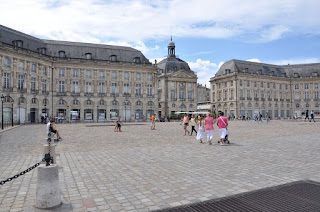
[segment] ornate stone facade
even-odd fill
[[[151,116],[157,109],[158,103],[155,93],[156,77],[157,68],[149,62],[140,51],[127,47],[57,41],[42,40],[5,27],[0,25],[0,75],[1,95],[5,96],[3,105],[5,121],[11,121],[12,115],[15,123],[40,122],[43,115],[60,118],[69,121],[110,121],[119,115],[123,120],[130,121],[143,120]]]
[[[233,115],[237,117],[243,115],[252,117],[260,111],[264,117],[267,113],[273,118],[290,118],[294,116],[299,117],[307,110],[314,110],[315,113],[319,113],[319,102],[320,64],[283,65],[282,66],[244,61],[236,60],[230,60],[223,64],[215,76],[210,79],[211,87],[211,103],[214,110],[223,111],[226,116]]]
[[[159,62],[157,65],[158,70],[157,75],[158,104],[158,117],[166,117],[175,113],[176,112],[192,112],[197,110],[197,77],[195,73],[190,69],[188,64],[184,61],[180,59],[175,56],[175,45],[172,40],[168,45],[168,54],[167,58]]]

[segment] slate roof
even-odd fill
[[[171,73],[176,72],[182,70],[184,70],[188,72],[193,72],[190,68],[188,64],[184,61],[180,59],[175,57],[176,56],[168,56],[168,57],[164,59],[157,64],[158,69],[162,69],[164,73]]]
[[[117,61],[128,62],[132,63],[135,57],[140,57],[141,63],[151,64],[149,61],[140,51],[130,47],[108,45],[98,44],[82,43],[78,42],[60,41],[40,39],[26,34],[9,28],[4,26],[0,25],[0,41],[7,44],[12,44],[12,41],[19,40],[23,40],[23,48],[28,49],[32,51],[38,52],[38,48],[46,48],[46,55],[54,57],[59,57],[59,51],[65,51],[66,57],[69,58],[80,58],[85,59],[85,53],[92,53],[92,59],[103,60],[109,60],[111,55],[117,55]]]
[[[315,74],[320,77],[320,63],[309,64],[289,65],[277,65],[261,63],[238,60],[233,59],[228,61],[227,61],[222,65],[218,71],[215,76],[221,76],[227,73],[240,72],[251,74],[266,75],[270,75],[280,77],[294,77],[295,74],[297,74],[301,77],[308,77]]]

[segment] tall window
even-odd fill
[[[129,74],[130,73],[126,72],[124,74],[124,80],[129,80]]]
[[[136,84],[136,95],[141,95],[141,84]]]
[[[267,86],[267,88],[270,88],[270,83],[268,81]]]
[[[254,98],[258,98],[258,91],[256,89],[254,92]]]
[[[152,74],[148,74],[148,81],[152,81],[153,79],[153,78]]]
[[[234,99],[234,91],[232,90],[230,91],[231,99]]]
[[[230,84],[231,88],[233,85],[233,81],[231,81]]]
[[[152,96],[153,94],[152,89],[152,85],[147,85],[147,94],[148,96]]]
[[[215,92],[213,92],[212,99],[214,102],[215,100]]]
[[[218,101],[222,100],[221,99],[221,91],[219,91],[218,96]],[[242,90],[242,92],[243,92],[243,91]],[[241,92],[240,91],[240,93],[241,93]]]
[[[188,100],[191,100],[193,95],[192,96],[192,91],[188,91]]]
[[[158,80],[158,88],[161,88],[161,82],[162,81]]]
[[[36,64],[32,64],[31,71],[31,72],[36,73]]]
[[[46,66],[43,66],[42,71],[43,75],[46,76],[47,76],[47,70]]]
[[[175,90],[171,90],[170,94],[171,100],[174,100],[175,98]]]
[[[250,87],[250,81],[247,81],[247,87]]]
[[[174,88],[175,87],[175,83],[173,82],[171,82],[171,88]]]
[[[77,82],[72,82],[72,92],[75,93],[79,93],[79,83]]]
[[[243,98],[244,96],[244,94],[243,89],[240,89],[240,98]]]
[[[105,72],[104,71],[100,71],[99,74],[99,79],[105,79]]]
[[[192,83],[188,83],[188,89],[192,89]]]
[[[257,87],[257,82],[254,82],[254,87]]]
[[[86,78],[91,79],[92,77],[92,71],[91,70],[87,70],[86,73]]]
[[[263,88],[263,82],[260,82],[260,87]]]
[[[180,100],[184,100],[185,98],[185,91],[182,89],[180,89],[179,92],[179,98]]]
[[[300,98],[299,92],[295,92],[295,100],[299,100]]]
[[[116,94],[117,90],[117,83],[112,83],[112,94]]]
[[[315,101],[316,100],[320,99],[319,98],[318,91],[315,91],[314,94]]]
[[[124,83],[124,94],[129,94],[129,83]]]
[[[247,98],[251,98],[251,95],[249,94],[251,94],[249,89],[248,91],[247,89]]]
[[[59,88],[59,93],[64,93],[65,91],[65,82],[63,81],[59,81],[59,85],[58,90]]]
[[[24,70],[24,63],[25,62],[21,61],[19,63],[19,70],[22,71]],[[33,65],[34,65],[34,64],[33,63]]]
[[[309,84],[305,84],[305,89],[309,89]]]
[[[32,77],[31,80],[31,90],[34,91],[35,91],[36,87],[36,78]]]
[[[112,79],[116,80],[117,78],[117,72],[112,72]]]
[[[99,82],[99,93],[105,93],[105,86],[104,82]]]
[[[86,93],[92,93],[92,82],[86,82]]]
[[[64,69],[60,69],[59,72],[59,77],[65,77],[65,70]]]
[[[42,80],[42,91],[45,92],[47,91],[47,84],[46,80]]]
[[[136,80],[139,80],[140,82],[141,78],[141,73],[136,73]]]
[[[73,73],[73,77],[77,78],[78,76],[79,78],[79,70],[74,69],[72,73]]]
[[[314,89],[318,89],[318,83],[314,83]]]
[[[264,91],[260,91],[260,97],[263,98],[264,98]]]
[[[240,80],[240,86],[242,86],[242,80]],[[219,89],[220,87],[220,82],[219,84]]]
[[[306,100],[310,99],[309,92],[305,92],[305,100]]]
[[[276,89],[276,83],[273,83],[273,88]]]
[[[4,58],[4,64],[3,64],[5,68],[10,68],[11,64],[11,60],[8,58]]]
[[[23,75],[19,75],[18,80],[18,89],[23,89],[24,80],[24,76]]]
[[[279,95],[280,99],[283,99],[283,96],[282,92],[279,92]],[[280,85],[281,85],[281,84],[280,83]]]
[[[4,73],[4,88],[9,88],[10,86],[10,74],[8,73]]]
[[[299,88],[299,84],[295,84],[295,89],[298,90]]]

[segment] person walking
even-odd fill
[[[262,123],[262,115],[259,111],[258,118],[259,118],[258,122],[261,121]]]
[[[227,131],[228,121],[226,117],[224,117],[224,113],[222,112],[221,111],[220,116],[217,120],[217,125],[219,128],[220,140],[221,138],[220,145],[223,146],[224,144],[225,136],[227,135]]]
[[[200,116],[200,120],[198,122],[198,130],[196,138],[199,142],[200,139],[200,143],[203,143],[202,139],[204,138],[205,134],[204,129],[204,125],[203,120]]]
[[[309,111],[307,109],[306,111],[305,122],[307,118],[309,122]]]
[[[195,128],[196,124],[196,121],[193,114],[190,121],[190,124],[192,128],[191,135],[190,135],[191,137],[194,130],[197,135],[197,132]]]
[[[266,120],[268,124],[270,122],[270,118],[268,113],[266,113]]]
[[[310,122],[313,120],[315,122],[313,109],[310,113],[311,117]]]
[[[188,124],[189,126],[189,116],[188,118],[187,113],[185,113],[183,120],[183,124],[185,132],[185,133],[184,137],[188,131],[188,136],[190,133],[187,129]]]
[[[214,129],[213,124],[215,123],[211,113],[210,113],[208,117],[206,117],[204,121],[205,121],[205,129],[207,132],[207,140],[209,145],[212,145],[213,136],[214,132]]]
[[[155,130],[155,114],[154,113],[150,119],[151,121],[151,130]]]

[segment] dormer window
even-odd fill
[[[66,51],[59,51],[59,58],[65,58],[66,57],[65,52]]]
[[[140,58],[141,57],[135,57],[134,59],[134,63],[140,64],[141,63]]]
[[[14,42],[13,40],[13,45],[18,48],[22,48],[23,46],[23,41],[21,40],[15,40]]]
[[[294,77],[297,78],[299,77],[299,74],[298,73],[294,73]]]
[[[245,68],[245,73],[248,73],[248,68]]]
[[[90,53],[86,53],[85,55],[87,60],[91,60],[92,58],[92,54]]]
[[[41,50],[41,54],[46,55],[46,48],[41,48],[40,52]]]
[[[110,59],[112,62],[116,62],[117,60],[117,56],[116,55],[112,55],[111,54]]]
[[[317,72],[313,72],[312,75],[312,76],[317,77],[318,75],[318,73]]]

